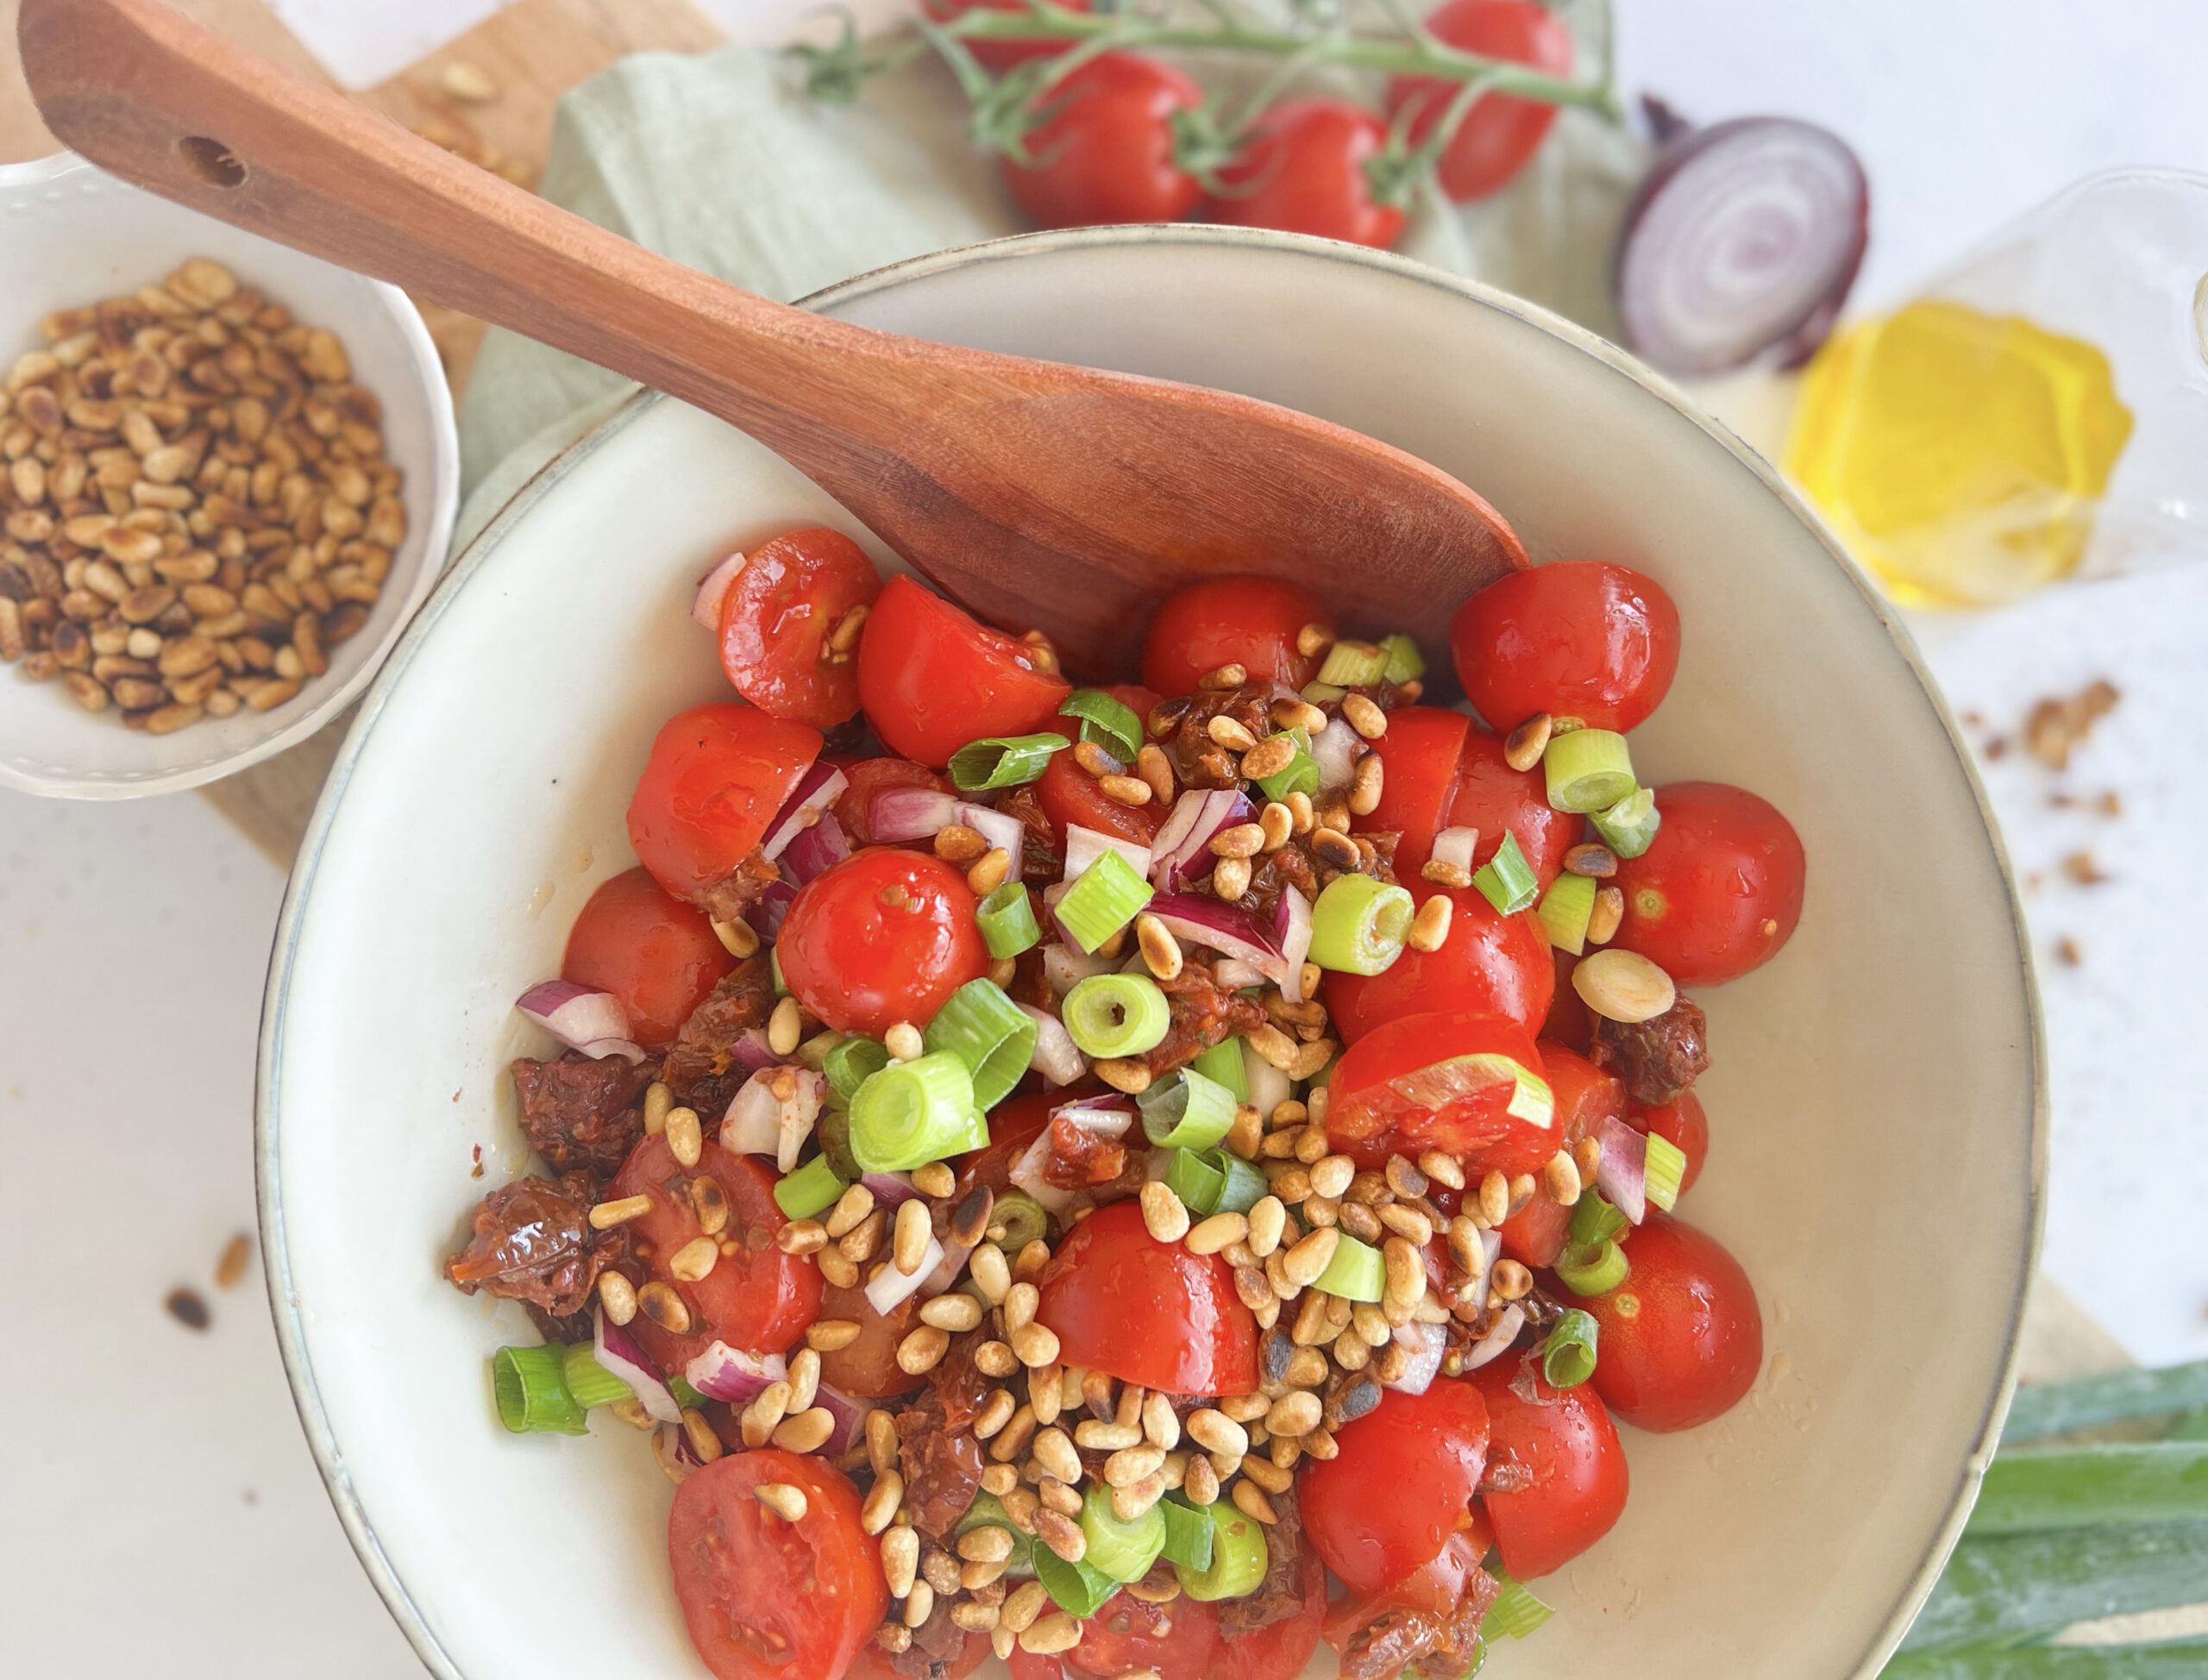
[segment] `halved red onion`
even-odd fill
[[[992,849],[1006,849],[1017,867],[1024,851],[1026,832],[1025,825],[1014,816],[990,806],[972,802],[961,802],[955,806],[955,820],[981,833]]]
[[[1477,827],[1452,826],[1439,831],[1434,838],[1430,855],[1432,861],[1452,866],[1469,875],[1471,872],[1479,835]]]
[[[1521,1307],[1514,1303],[1506,1307],[1486,1334],[1467,1350],[1463,1368],[1466,1372],[1477,1369],[1500,1357],[1511,1348],[1527,1321],[1527,1314]]]
[[[715,565],[700,581],[696,589],[691,610],[693,618],[709,632],[718,633],[721,611],[730,586],[746,562],[746,555],[740,552],[731,554]]]
[[[941,1241],[932,1234],[917,1269],[908,1275],[894,1263],[883,1263],[864,1287],[868,1301],[877,1313],[887,1315],[922,1288],[928,1278],[944,1260],[944,1251]]]
[[[1177,893],[1211,873],[1218,859],[1209,848],[1210,841],[1223,830],[1255,819],[1256,810],[1245,795],[1234,789],[1184,790],[1152,843],[1150,879],[1163,892]]]
[[[1320,793],[1329,793],[1350,787],[1354,779],[1359,738],[1352,726],[1337,716],[1311,741],[1310,754],[1318,771]]]
[[[744,912],[744,919],[762,939],[770,942],[775,938],[796,893],[796,887],[788,881],[778,880],[768,883]]]
[[[1867,244],[1869,188],[1860,161],[1842,140],[1822,128],[1791,118],[1757,116],[1690,131],[1668,146],[1643,180],[1627,210],[1614,268],[1613,288],[1625,343],[1659,367],[1680,374],[1708,374],[1731,369],[1767,354],[1785,366],[1802,362],[1828,335],[1853,285]]]
[[[598,1363],[628,1384],[649,1415],[659,1422],[680,1422],[681,1409],[657,1369],[627,1329],[611,1322],[601,1308],[594,1313],[593,1355]]]
[[[1069,943],[1055,943],[1043,947],[1042,962],[1044,974],[1055,994],[1062,997],[1082,979],[1113,971],[1114,964],[1111,959],[1082,953]]]
[[[516,1007],[569,1048],[580,1050],[594,1044],[628,1044],[630,1026],[624,1006],[612,994],[561,981],[550,981],[531,987],[518,998]]]
[[[1117,851],[1140,877],[1148,878],[1152,864],[1153,849],[1076,824],[1068,824],[1065,834],[1065,856],[1062,881],[1070,883],[1076,879],[1107,850]]]
[[[839,768],[818,761],[806,772],[766,831],[758,849],[768,860],[777,860],[803,831],[819,823],[849,786],[848,779]]]
[[[951,794],[932,787],[886,787],[875,793],[869,807],[867,826],[872,839],[884,844],[932,838],[938,831],[960,820],[957,813],[960,802]]]
[[[1040,1074],[1047,1084],[1057,1086],[1069,1084],[1081,1077],[1088,1064],[1058,1017],[1032,1006],[1021,1005],[1022,1010],[1037,1022],[1038,1033],[1035,1049],[1031,1056],[1030,1069]]]
[[[1603,1151],[1596,1174],[1596,1186],[1607,1200],[1634,1225],[1642,1224],[1647,1218],[1646,1177],[1647,1137],[1615,1116],[1605,1116],[1597,1133]]]
[[[1441,1325],[1415,1322],[1396,1328],[1393,1340],[1408,1350],[1410,1356],[1399,1378],[1382,1384],[1386,1388],[1415,1396],[1425,1393],[1440,1370],[1446,1342],[1446,1332]]]
[[[863,1175],[860,1182],[873,1194],[876,1207],[893,1209],[919,1197],[920,1194],[913,1185],[908,1174],[900,1172],[875,1172]]]
[[[835,1428],[819,1451],[831,1461],[839,1457],[856,1445],[862,1432],[869,1405],[825,1384],[816,1385],[815,1405],[829,1411],[835,1419]]]
[[[802,886],[852,855],[853,849],[843,826],[831,812],[824,812],[818,820],[800,830],[790,841],[779,861],[796,884]]]
[[[687,1363],[683,1376],[700,1395],[737,1407],[746,1406],[773,1382],[787,1379],[786,1360],[779,1354],[758,1353],[734,1348],[716,1339],[707,1349]]]

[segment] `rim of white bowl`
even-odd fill
[[[416,305],[403,289],[324,261],[334,284],[363,286],[392,320],[408,354],[394,371],[425,412],[430,442],[429,515],[417,550],[412,532],[399,553],[415,549],[414,567],[391,619],[356,672],[332,686],[314,686],[311,703],[244,747],[223,750],[167,770],[90,774],[26,770],[0,761],[0,786],[40,796],[91,800],[120,800],[187,790],[229,777],[317,733],[374,681],[439,580],[459,510],[460,454],[455,412],[441,356]],[[0,166],[0,193],[60,185],[78,176],[90,177],[78,189],[142,197],[145,191],[76,154],[66,151],[28,162]],[[392,394],[379,389],[378,398],[391,406]]]
[[[2042,1240],[2049,1125],[2046,1044],[2039,989],[2020,896],[1997,821],[1956,720],[1897,612],[1820,517],[1765,458],[1668,380],[1624,350],[1551,310],[1476,281],[1450,275],[1407,258],[1351,244],[1261,229],[1192,224],[1076,229],[1019,235],[908,259],[850,278],[798,300],[802,307],[820,310],[950,269],[1020,260],[1079,247],[1161,245],[1275,249],[1380,271],[1524,322],[1605,365],[1658,398],[1718,443],[1798,519],[1854,588],[1947,736],[1954,765],[1979,812],[1979,831],[2004,887],[2017,949],[2029,1031],[2028,1237],[2012,1285],[2004,1345],[1977,1435],[1960,1469],[1944,1514],[1903,1592],[1866,1646],[1849,1680],[1874,1680],[1930,1594],[1964,1526],[2006,1416],[2017,1379],[2023,1315]],[[287,887],[268,969],[256,1068],[254,1168],[265,1276],[284,1367],[311,1452],[350,1544],[404,1635],[438,1680],[468,1680],[435,1636],[367,1516],[321,1399],[293,1288],[276,1166],[282,1138],[276,1099],[288,994],[304,910],[351,774],[391,693],[458,593],[549,490],[662,397],[643,389],[525,481],[467,547],[384,662],[330,771]]]

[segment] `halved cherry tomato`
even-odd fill
[[[1496,193],[1521,171],[1539,148],[1558,114],[1554,105],[1502,93],[1488,93],[1477,100],[1443,152],[1436,173],[1448,197],[1459,203]],[[1534,0],[1447,0],[1426,17],[1423,26],[1450,46],[1561,76],[1570,73],[1572,60],[1571,35],[1560,18]],[[1415,99],[1420,115],[1410,132],[1414,141],[1427,137],[1462,85],[1430,78],[1398,77],[1389,80],[1385,98],[1392,114]]]
[[[1451,809],[1471,721],[1462,712],[1413,705],[1389,712],[1387,732],[1371,743],[1383,762],[1383,774],[1380,799],[1371,813],[1356,820],[1360,832],[1396,832],[1400,837],[1394,863],[1399,880],[1414,880],[1430,856],[1434,834],[1452,824]]]
[[[1223,1640],[1210,1680],[1293,1680],[1305,1670],[1319,1642],[1328,1605],[1327,1574],[1316,1552],[1307,1545],[1302,1556],[1302,1606],[1294,1614]]]
[[[1490,1424],[1490,1481],[1509,1475],[1530,1477],[1526,1485],[1507,1493],[1492,1487],[1482,1497],[1507,1570],[1521,1581],[1552,1573],[1591,1546],[1614,1526],[1627,1501],[1630,1481],[1626,1456],[1603,1399],[1589,1384],[1559,1391],[1548,1385],[1531,1355],[1508,1354],[1472,1372],[1471,1380],[1488,1402]],[[1520,1383],[1529,1387],[1530,1401],[1514,1390]]]
[[[694,1646],[714,1680],[787,1680],[791,1675],[843,1675],[882,1620],[889,1602],[877,1544],[861,1525],[861,1498],[849,1479],[820,1458],[771,1448],[730,1454],[693,1472],[676,1490],[669,1519],[668,1551],[676,1596]],[[794,1522],[767,1508],[756,1490],[771,1483],[794,1487],[805,1495],[806,1514]]]
[[[1546,1040],[1554,1040],[1584,1055],[1590,1049],[1592,1037],[1592,1016],[1571,984],[1571,975],[1578,960],[1564,950],[1552,951],[1554,985],[1550,1009],[1538,1036]]]
[[[1380,1593],[1435,1558],[1451,1537],[1470,1524],[1472,1500],[1485,1470],[1489,1440],[1488,1407],[1479,1391],[1460,1380],[1437,1377],[1421,1395],[1386,1390],[1374,1410],[1337,1430],[1338,1456],[1310,1464],[1301,1479],[1301,1507],[1308,1537],[1328,1568],[1357,1595]]]
[[[1786,818],[1764,799],[1739,787],[1713,782],[1682,782],[1662,787],[1654,793],[1660,824],[1653,843],[1640,858],[1621,860],[1615,881],[1624,894],[1624,915],[1614,943],[1647,956],[1681,984],[1709,984],[1740,977],[1766,962],[1783,947],[1798,923],[1804,893],[1805,856],[1799,837]]]
[[[561,971],[563,980],[612,993],[627,1012],[632,1037],[648,1049],[663,1049],[735,962],[702,912],[666,893],[641,867],[609,878],[594,890],[570,931]]]
[[[1465,739],[1446,824],[1479,831],[1474,854],[1475,868],[1490,861],[1500,847],[1505,831],[1512,834],[1543,892],[1562,870],[1564,855],[1582,837],[1583,820],[1549,806],[1544,774],[1539,766],[1524,773],[1510,768],[1504,757],[1503,737],[1474,728]]]
[[[1313,679],[1320,661],[1297,651],[1298,635],[1305,626],[1316,624],[1331,636],[1333,617],[1325,604],[1302,585],[1279,578],[1234,575],[1198,580],[1181,586],[1160,605],[1145,633],[1142,659],[1143,682],[1164,696],[1181,696],[1196,691],[1203,677],[1227,664],[1241,664],[1252,682],[1276,681],[1298,689]]]
[[[1515,1084],[1505,1071],[1474,1065],[1455,1075],[1445,1066],[1461,1058],[1493,1056],[1540,1076],[1542,1060],[1527,1029],[1501,1016],[1454,1011],[1415,1014],[1380,1026],[1346,1050],[1332,1076],[1327,1121],[1329,1141],[1364,1164],[1377,1164],[1396,1150],[1411,1156],[1435,1148],[1459,1157],[1471,1182],[1495,1169],[1511,1175],[1538,1170],[1558,1149],[1556,1129],[1509,1114]]]
[[[1201,197],[1201,185],[1177,161],[1176,117],[1204,103],[1202,88],[1176,66],[1133,52],[1108,52],[1091,60],[1052,85],[1038,100],[1041,118],[1025,137],[1031,164],[1005,160],[1002,172],[1012,194],[1033,223],[1044,228],[1175,221],[1183,218]]]
[[[909,1296],[887,1314],[875,1311],[862,1287],[824,1286],[819,1316],[825,1320],[853,1322],[859,1326],[857,1337],[848,1345],[820,1353],[819,1381],[837,1391],[860,1399],[883,1399],[908,1394],[924,1384],[926,1377],[908,1375],[896,1363],[896,1349],[918,1322],[919,1296]]]
[[[754,850],[822,749],[819,730],[743,705],[704,705],[679,714],[659,730],[627,812],[627,830],[638,859],[661,884],[676,895],[693,896],[728,874]]]
[[[1622,1118],[1627,1102],[1622,1081],[1567,1047],[1543,1038],[1537,1045],[1555,1102],[1554,1148],[1567,1149],[1598,1130],[1604,1118]],[[1553,1264],[1564,1248],[1571,1214],[1546,1195],[1538,1195],[1499,1229],[1504,1251],[1528,1266],[1543,1269]]]
[[[1069,826],[1082,826],[1148,846],[1171,809],[1152,802],[1139,806],[1126,805],[1106,794],[1098,778],[1082,768],[1071,750],[1054,754],[1035,788],[1044,813],[1061,837]],[[1107,686],[1104,691],[1131,708],[1138,718],[1146,718],[1161,697],[1154,691],[1139,684]],[[1061,718],[1049,726],[1072,742],[1079,739],[1077,719]]]
[[[852,761],[840,764],[849,785],[834,804],[834,812],[856,846],[872,845],[871,808],[876,793],[894,788],[924,788],[947,793],[956,791],[948,775],[905,758],[875,757]]]
[[[1253,1393],[1258,1386],[1256,1321],[1234,1291],[1231,1267],[1217,1255],[1201,1256],[1151,1237],[1138,1205],[1129,1200],[1103,1207],[1074,1227],[1042,1275],[1038,1320],[1058,1335],[1063,1363],[1103,1371],[1128,1382],[1178,1395],[1229,1396]]]
[[[1380,1615],[1403,1610],[1448,1620],[1467,1603],[1483,1615],[1500,1591],[1500,1582],[1481,1566],[1494,1545],[1492,1533],[1483,1514],[1476,1508],[1466,1528],[1452,1536],[1436,1557],[1383,1591],[1368,1596],[1347,1595],[1328,1610],[1324,1627],[1325,1638],[1339,1652],[1343,1652],[1349,1638]]]
[[[1682,1221],[1653,1211],[1645,1224],[1621,1236],[1632,1275],[1617,1288],[1581,1303],[1601,1326],[1594,1388],[1618,1418],[1653,1432],[1672,1432],[1697,1426],[1729,1411],[1753,1385],[1761,1367],[1764,1337],[1759,1302],[1745,1269],[1716,1238]]]
[[[1477,889],[1430,887],[1412,875],[1410,889],[1421,906],[1428,897],[1445,896],[1452,905],[1451,928],[1440,950],[1428,953],[1407,947],[1389,968],[1373,976],[1328,972],[1324,981],[1324,998],[1329,1014],[1345,1042],[1353,1044],[1375,1028],[1413,1012],[1458,1010],[1505,1016],[1529,1031],[1537,1031],[1550,1009],[1554,972],[1546,932],[1531,910],[1502,918]]]
[[[1458,610],[1450,629],[1453,663],[1469,700],[1493,729],[1506,733],[1540,712],[1597,729],[1628,731],[1649,717],[1667,692],[1678,666],[1680,636],[1678,610],[1659,584],[1630,568],[1603,561],[1554,562],[1507,574],[1474,593]]]
[[[775,1175],[755,1157],[733,1154],[708,1141],[695,1168],[681,1167],[662,1134],[645,1137],[636,1147],[606,1192],[607,1200],[648,1194],[653,1207],[627,1225],[634,1239],[649,1249],[650,1269],[681,1297],[692,1318],[687,1332],[673,1333],[639,1313],[630,1330],[663,1371],[677,1371],[715,1339],[744,1351],[776,1354],[788,1350],[819,1314],[822,1288],[820,1273],[810,1258],[784,1254],[768,1240],[787,1221],[773,1198]],[[728,1209],[728,1223],[719,1233],[722,1255],[711,1271],[696,1282],[677,1282],[666,1271],[668,1259],[686,1244],[704,1234],[688,1194],[690,1182],[706,1176],[718,1182]]]
[[[977,1632],[968,1632],[957,1654],[939,1666],[928,1670],[934,1680],[963,1680],[975,1672],[992,1652],[989,1635]],[[910,1677],[896,1666],[894,1659],[876,1641],[869,1640],[862,1648],[844,1680],[910,1680]],[[1010,1661],[1015,1677],[1024,1673],[1019,1665],[1020,1654],[1016,1648]],[[1054,1665],[1049,1680],[1057,1680],[1062,1671],[1055,1669],[1056,1658],[1044,1658]]]
[[[879,1037],[899,1021],[925,1026],[957,987],[986,973],[988,959],[975,919],[975,898],[958,868],[931,855],[876,848],[857,853],[800,887],[783,924],[776,947],[786,986],[810,1012],[832,1028]]]
[[[1683,1092],[1673,1104],[1660,1106],[1634,1106],[1626,1115],[1628,1123],[1645,1133],[1664,1137],[1680,1149],[1685,1158],[1680,1188],[1682,1195],[1695,1185],[1706,1159],[1709,1147],[1709,1131],[1706,1113],[1699,1097],[1691,1090]]]
[[[1164,1604],[1152,1604],[1124,1591],[1112,1596],[1082,1626],[1082,1641],[1063,1656],[1068,1670],[1082,1675],[1112,1677],[1150,1670],[1164,1680],[1208,1680],[1220,1638],[1214,1606],[1182,1596]]]
[[[861,640],[857,672],[860,697],[873,729],[894,751],[932,767],[943,768],[959,748],[978,738],[1031,733],[1048,726],[1070,688],[1061,677],[1038,666],[1036,649],[980,623],[950,602],[904,575],[891,578],[876,600]]]
[[[1208,220],[1332,238],[1383,249],[1392,247],[1402,230],[1406,213],[1402,203],[1380,197],[1376,168],[1389,145],[1389,125],[1381,117],[1349,100],[1304,96],[1282,100],[1263,112],[1239,155],[1219,172],[1220,188],[1205,204]]]
[[[1049,56],[1066,50],[1071,42],[1046,39],[1032,41],[1008,38],[969,40],[964,44],[983,66],[998,74],[1034,58]],[[1020,14],[1028,10],[1022,0],[924,0],[924,10],[930,20],[939,24],[950,22],[971,10],[988,10]],[[1057,0],[1062,9],[1082,13],[1089,10],[1089,0]]]
[[[719,650],[724,671],[744,699],[772,715],[825,729],[849,720],[859,711],[855,640],[839,650],[830,640],[850,613],[873,602],[881,587],[872,562],[855,542],[837,530],[814,527],[771,539],[750,552],[724,596],[719,623]]]

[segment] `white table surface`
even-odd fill
[[[402,1680],[420,1671],[354,1564],[314,1474],[285,1392],[257,1272],[227,1294],[210,1276],[223,1242],[253,1223],[249,1126],[254,1031],[282,878],[199,799],[71,806],[0,793],[0,1109],[18,1309],[33,1314],[0,1390],[0,1675],[72,1680],[157,1674],[166,1680]],[[2072,780],[2126,789],[2127,816],[2111,825],[2048,808],[2043,775],[2013,755],[1990,769],[2020,872],[2036,872],[2089,840],[2117,879],[2092,890],[2048,885],[2031,901],[2052,1028],[2057,1129],[2046,1263],[2142,1360],[2208,1355],[2208,1259],[2195,1207],[2208,1163],[2193,1047],[2207,991],[2193,948],[2186,857],[2208,827],[2208,785],[2159,744],[2208,739],[2208,693],[2196,678],[2208,568],[2045,596],[2010,617],[1940,628],[1930,640],[1955,702],[2007,733],[2035,698],[2111,675],[2126,697]],[[1859,145],[1879,191],[1866,296],[1888,296],[2073,178],[2120,163],[2208,166],[2196,76],[2208,53],[2208,9],[2154,0],[1856,0],[1853,5],[1622,0],[1624,78],[1703,118],[1775,110],[1827,121]],[[488,12],[493,0],[276,0],[277,9],[346,80],[373,82]],[[707,0],[733,34],[767,39],[804,8],[801,0]],[[212,1305],[212,1328],[195,1335],[163,1312],[165,1294],[188,1283]],[[2067,933],[2086,950],[2081,969],[2047,962],[2044,949]]]

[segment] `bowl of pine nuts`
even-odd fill
[[[129,798],[201,785],[269,756],[321,728],[368,682],[437,576],[456,510],[459,460],[450,401],[434,345],[404,293],[156,199],[66,154],[0,172],[0,786],[65,798]]]

